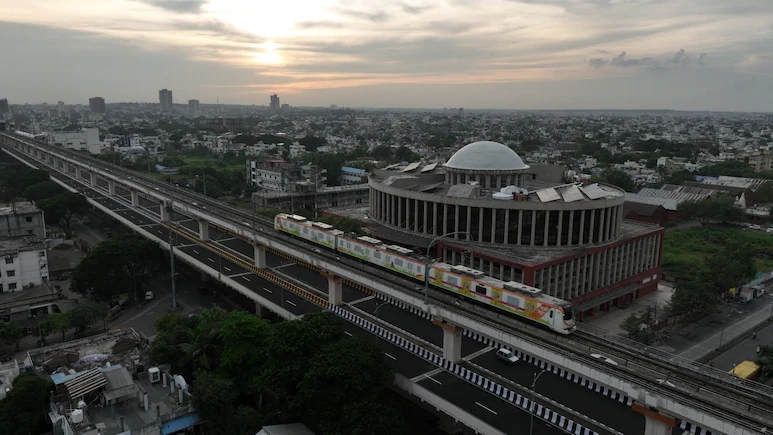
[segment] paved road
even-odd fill
[[[773,345],[773,324],[770,324],[757,332],[757,339],[755,340],[748,336],[721,354],[713,358],[713,364],[715,368],[725,371],[729,371],[737,364],[746,360],[757,360],[756,346]]]

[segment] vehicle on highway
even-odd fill
[[[561,334],[570,334],[576,330],[573,306],[569,302],[544,294],[540,289],[514,281],[504,281],[487,276],[484,272],[461,265],[452,265],[440,262],[429,262],[410,249],[396,245],[387,245],[380,240],[365,236],[349,235],[326,223],[310,221],[303,216],[284,214],[274,216],[274,229],[283,232],[356,259],[422,282],[426,280],[434,287],[474,301],[495,310],[508,313],[518,318],[542,325]]]
[[[520,359],[510,349],[500,348],[496,353],[496,358],[502,361],[511,365],[515,365],[519,363]]]
[[[154,292],[152,291],[147,291],[145,294],[145,299],[146,301],[150,301],[154,299]]]

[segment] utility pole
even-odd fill
[[[177,309],[176,288],[176,284],[174,264],[174,254],[173,231],[172,227],[173,221],[172,213],[173,209],[172,202],[170,201],[168,209],[169,219],[169,241],[170,263],[171,286],[172,292],[172,309]]]

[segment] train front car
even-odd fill
[[[563,313],[563,320],[561,325],[554,325],[554,329],[561,333],[565,334],[569,334],[577,330],[575,315],[573,306],[569,302],[565,302],[560,304],[560,308]]]

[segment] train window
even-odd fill
[[[404,266],[403,265],[403,260],[401,259],[395,258],[394,261],[395,266],[400,267]]]
[[[518,307],[519,305],[519,299],[516,297],[512,295],[508,294],[507,296],[506,294],[506,303],[507,303],[515,307]]]
[[[450,284],[454,285],[454,286],[458,285],[458,279],[456,276],[448,275],[446,279],[446,281]]]
[[[355,245],[354,248],[355,251],[358,252],[362,252],[362,247],[359,245]]]
[[[413,269],[413,264],[409,262],[407,264],[407,270],[412,271]]]
[[[573,318],[573,308],[571,307],[564,307],[564,320],[572,320]]]
[[[474,289],[477,293],[485,295],[487,294],[487,288],[483,286],[477,285],[476,284]]]
[[[373,258],[377,259],[381,259],[381,252],[379,251],[374,251],[373,254]]]
[[[308,234],[308,228],[304,227],[303,229],[303,233],[306,234]]]
[[[553,316],[553,312],[554,310],[552,309],[550,310],[549,311],[549,318],[551,318],[552,320]]]

